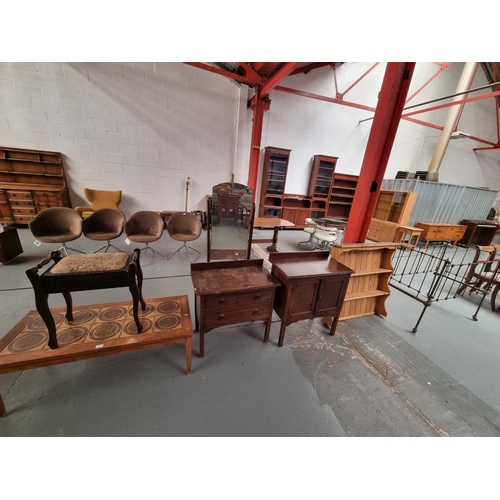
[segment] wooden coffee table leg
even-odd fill
[[[186,347],[186,370],[187,374],[191,374],[192,354],[192,338],[191,336],[186,339],[185,345]]]
[[[0,394],[0,417],[3,417],[7,414],[6,409],[2,398]]]

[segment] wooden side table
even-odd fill
[[[195,330],[200,332],[200,343],[199,356],[204,357],[204,339],[205,333],[218,327],[256,320],[263,320],[266,324],[263,342],[268,343],[276,288],[280,286],[280,282],[263,268],[263,259],[256,260],[213,262],[191,264],[191,278],[193,283],[195,295]]]
[[[16,228],[11,226],[0,226],[0,263],[5,263],[9,261],[24,252],[20,241],[18,233]]]
[[[293,227],[296,225],[289,221],[275,217],[258,217],[254,219],[254,227],[270,228],[274,228],[272,240],[264,239],[253,239],[252,242],[255,243],[259,243],[272,241],[272,244],[266,249],[270,252],[277,252],[278,234],[278,230],[283,227]]]
[[[408,248],[414,248],[417,246],[420,236],[424,229],[410,226],[399,226],[396,231],[395,242],[399,245]]]
[[[351,274],[355,271],[329,257],[329,251],[314,251],[312,252],[301,252],[271,253],[269,259],[272,264],[272,274],[284,285],[277,291],[274,308],[281,320],[281,325],[278,346],[283,346],[286,326],[294,322],[315,317],[334,316],[329,335],[334,335]]]

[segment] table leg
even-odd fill
[[[267,321],[266,323],[264,337],[264,343],[268,343],[270,334],[271,320],[272,318],[270,317]]]
[[[278,227],[274,227],[273,236],[273,240],[271,245],[267,247],[267,250],[270,252],[278,252],[277,246],[278,240]]]
[[[282,319],[281,324],[279,337],[278,346],[281,347],[283,346],[285,334],[286,326],[287,326],[285,322]]]
[[[0,394],[0,417],[4,417],[7,414],[5,406],[2,398]]]
[[[200,329],[200,334],[199,332],[200,337],[199,342],[199,356],[200,358],[204,357],[204,337],[205,333],[203,329],[201,327]]]
[[[139,259],[140,255],[140,250],[136,248],[137,256],[136,274],[137,280],[137,284],[138,294],[139,300],[141,304],[142,310],[146,310],[146,303],[144,299],[142,294],[143,274]]]
[[[192,337],[188,337],[185,342],[186,348],[186,370],[187,374],[191,374],[192,354]]]

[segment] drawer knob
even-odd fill
[[[251,313],[254,315],[258,314],[259,310],[258,312],[258,309],[256,309]]]
[[[254,298],[255,300],[259,300],[261,297],[261,295],[260,294],[256,294]]]
[[[223,298],[219,300],[219,304],[221,305],[225,303],[225,299]]]
[[[222,315],[219,315],[218,319],[221,320],[225,319],[225,315],[224,314],[220,314]]]

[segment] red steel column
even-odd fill
[[[388,63],[381,88],[372,126],[359,177],[357,186],[343,242],[348,243],[364,243],[375,207],[381,183],[383,179],[406,99],[416,62],[401,62],[399,63]]]
[[[262,135],[264,109],[263,100],[260,96],[260,88],[258,88],[253,100],[253,120],[252,127],[251,146],[248,177],[247,186],[253,190],[253,201],[255,201],[257,184],[261,141]]]

